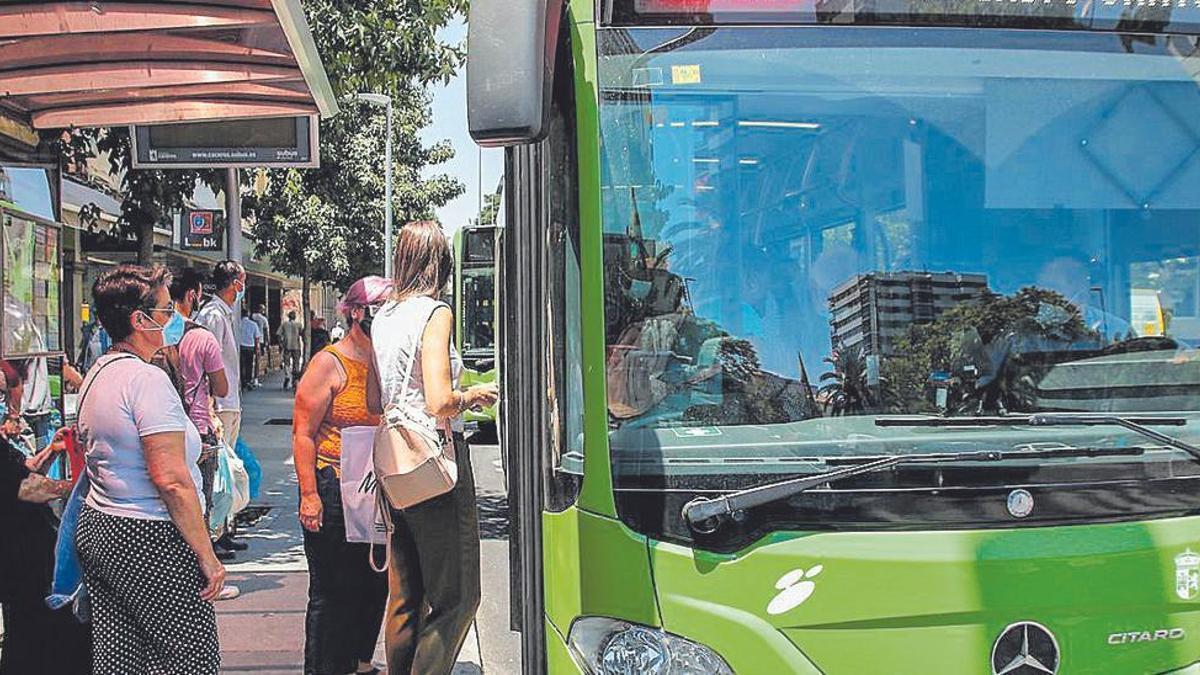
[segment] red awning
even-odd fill
[[[0,109],[35,128],[86,127],[310,114],[333,115],[338,109],[298,0],[214,0],[151,2],[0,2]]]

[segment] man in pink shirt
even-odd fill
[[[203,480],[206,514],[212,505],[214,477],[218,464],[217,452],[218,444],[213,422],[212,397],[228,395],[229,382],[224,369],[220,345],[212,333],[192,320],[202,295],[203,276],[193,268],[186,268],[173,276],[170,293],[176,309],[185,319],[182,337],[178,343],[179,373],[183,381],[183,395],[186,412],[201,434],[204,448],[199,465]]]

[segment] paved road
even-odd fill
[[[241,598],[217,604],[224,672],[281,675],[302,672],[303,631],[307,586],[307,570],[303,554],[301,529],[296,516],[296,484],[290,452],[291,395],[278,389],[278,381],[269,381],[266,387],[246,395],[242,431],[263,465],[264,475],[259,502],[272,505],[272,512],[240,536],[251,548],[227,565],[229,580],[243,591]],[[509,631],[507,508],[497,445],[471,444],[480,505],[483,598],[475,626],[459,658],[455,673],[519,674],[520,670],[518,634]],[[382,641],[376,651],[376,662],[383,664]]]

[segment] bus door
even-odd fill
[[[512,629],[521,631],[523,673],[546,673],[546,572],[545,560],[554,559],[554,549],[573,546],[569,538],[554,536],[565,520],[558,517],[575,504],[583,481],[583,414],[579,184],[574,72],[569,24],[556,0],[475,0],[469,19],[469,86],[479,86],[467,96],[472,133],[481,144],[506,147],[503,200],[496,246],[497,321],[496,332],[501,403],[498,412],[499,438],[504,454],[510,516],[510,577]],[[577,585],[565,584],[553,600],[563,602],[562,593],[578,593]],[[499,115],[483,127],[475,123],[484,108],[486,115]],[[488,89],[486,82],[499,78],[508,83],[500,89]],[[495,134],[500,117],[516,126]],[[508,105],[525,111],[514,115],[495,111]],[[526,85],[545,90],[545,97],[525,90]],[[514,26],[526,26],[532,33],[523,36]]]

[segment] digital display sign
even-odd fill
[[[131,127],[134,168],[191,168],[278,167],[315,168],[319,165],[318,122],[316,116],[293,117],[139,126]]]

